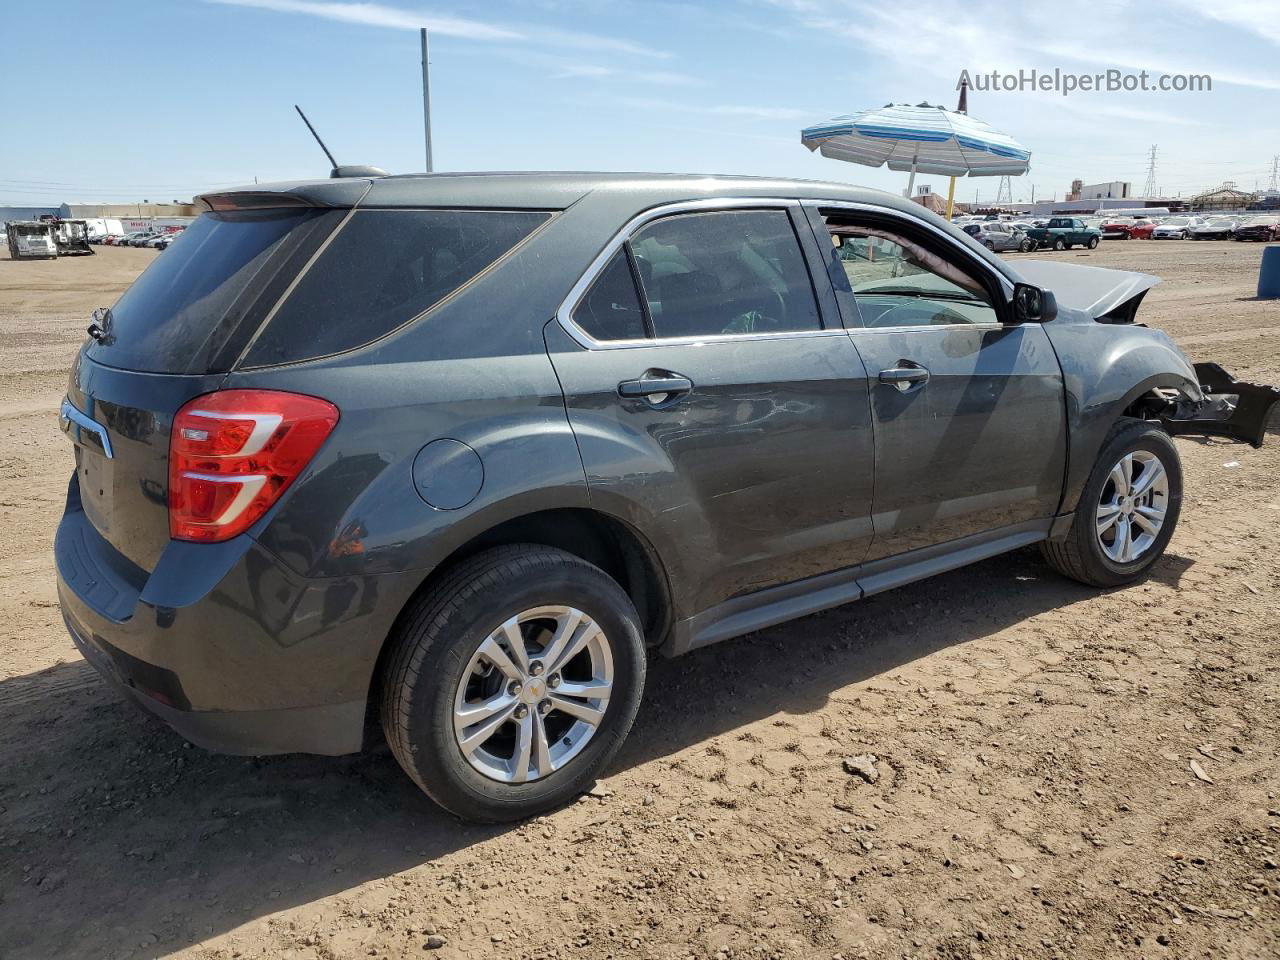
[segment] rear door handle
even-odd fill
[[[905,393],[919,386],[923,386],[930,379],[930,372],[924,367],[907,360],[899,360],[898,366],[882,370],[879,374],[880,383],[891,385],[901,392]]]
[[[661,402],[669,397],[685,394],[691,391],[693,387],[692,381],[686,377],[667,371],[649,370],[638,379],[623,381],[618,384],[618,392],[621,397],[631,399],[643,398],[657,402]]]

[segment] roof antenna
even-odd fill
[[[331,164],[330,178],[365,177],[376,177],[387,176],[386,171],[374,166],[364,165],[339,165],[301,108],[295,104],[295,109]]]
[[[332,154],[319,136],[315,129],[306,116],[301,107],[295,104],[295,109],[322,150],[328,159],[332,168],[336,169],[338,165]]]

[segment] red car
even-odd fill
[[[1148,219],[1135,219],[1131,220],[1120,220],[1104,223],[1101,227],[1104,239],[1149,239],[1156,226],[1156,222]]]
[[[1238,225],[1233,234],[1233,238],[1237,240],[1262,241],[1267,242],[1280,240],[1280,216],[1260,216]]]

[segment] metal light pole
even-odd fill
[[[428,37],[426,28],[420,30],[421,39],[422,72],[425,142],[425,160],[427,173],[433,172],[432,149],[431,116],[429,77]]]

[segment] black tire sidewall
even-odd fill
[[[1074,521],[1077,543],[1092,576],[1099,582],[1116,585],[1132,582],[1159,560],[1174,532],[1180,515],[1183,493],[1183,474],[1177,450],[1169,436],[1157,427],[1140,421],[1134,421],[1132,425],[1115,436],[1104,447],[1082,493]],[[1116,563],[1105,554],[1095,532],[1096,510],[1111,469],[1124,455],[1140,450],[1151,452],[1159,458],[1169,477],[1169,502],[1163,526],[1155,541],[1139,559],[1127,564]]]
[[[505,821],[532,816],[565,803],[582,791],[619,749],[635,717],[643,690],[647,659],[639,619],[627,595],[603,570],[565,554],[565,562],[551,569],[540,567],[473,593],[423,640],[433,643],[422,662],[421,674],[409,698],[409,728],[413,768],[410,772],[428,794],[448,810],[469,819]],[[537,606],[570,605],[582,610],[600,625],[609,641],[614,667],[614,685],[604,719],[584,750],[565,767],[547,777],[525,784],[507,784],[486,777],[465,760],[453,734],[453,702],[461,675],[478,645],[508,617]]]

